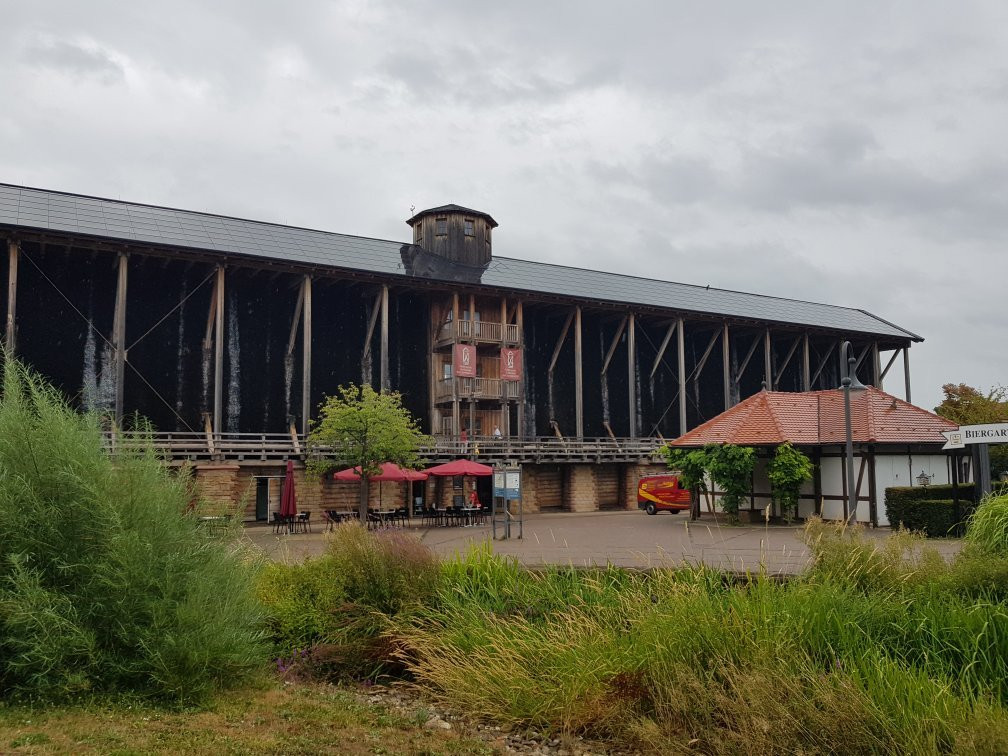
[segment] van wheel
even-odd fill
[[[657,511],[654,502],[648,502],[645,508],[646,513],[649,515],[656,515]]]

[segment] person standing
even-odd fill
[[[494,425],[493,436],[495,440],[499,440],[503,437],[500,429],[498,425]]]
[[[468,453],[468,436],[467,429],[463,427],[460,434],[460,439],[462,450],[462,455],[467,457]]]

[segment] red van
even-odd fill
[[[637,493],[637,501],[639,509],[646,511],[648,515],[654,515],[659,511],[667,511],[675,513],[689,510],[691,506],[691,498],[689,490],[684,487],[676,474],[663,474],[643,477],[639,479]]]

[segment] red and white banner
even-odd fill
[[[511,381],[520,381],[522,372],[522,352],[520,348],[502,348],[500,359],[500,376],[502,380]]]
[[[475,346],[468,344],[455,344],[454,351],[453,374],[457,377],[461,377],[472,378],[476,377],[476,370],[477,356]]]

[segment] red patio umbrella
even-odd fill
[[[289,459],[287,462],[286,473],[283,484],[280,509],[279,514],[283,517],[291,517],[297,514],[294,477],[293,476],[293,462]]]
[[[416,471],[403,468],[391,462],[385,462],[380,467],[380,473],[368,477],[370,481],[408,482],[426,480],[428,476],[425,472]],[[360,481],[360,467],[353,467],[338,472],[333,475],[333,480],[344,481]]]
[[[429,468],[425,471],[428,475],[432,475],[444,477],[471,476],[488,476],[492,475],[494,471],[492,467],[478,463],[465,459],[459,459],[454,461]]]

